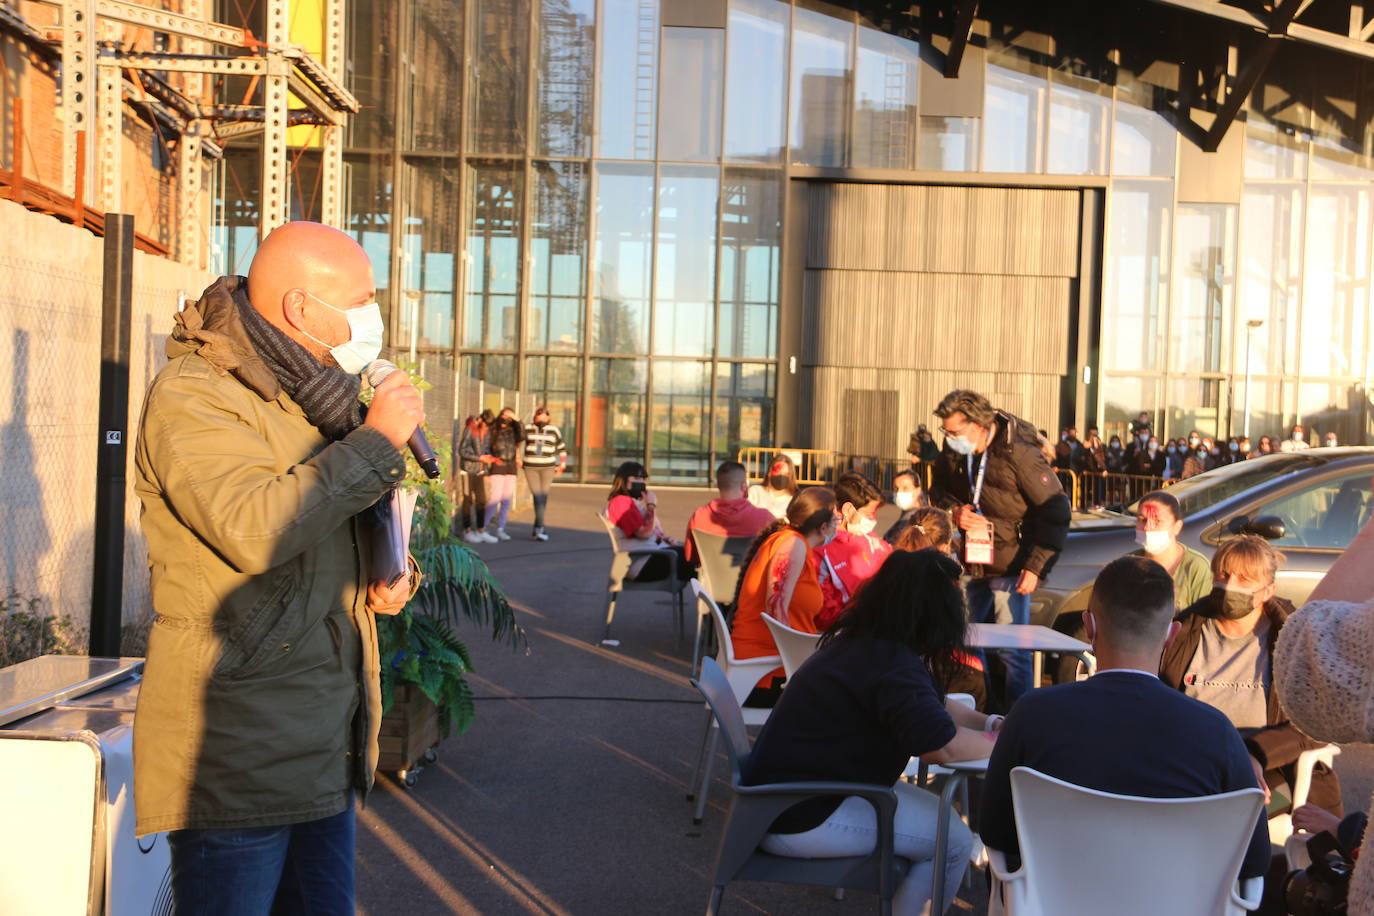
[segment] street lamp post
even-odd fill
[[[1263,325],[1264,321],[1260,319],[1252,319],[1247,322],[1245,361],[1245,383],[1243,405],[1243,436],[1248,440],[1250,431],[1250,399],[1251,377],[1251,355],[1253,331]]]

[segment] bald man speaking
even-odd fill
[[[300,222],[278,227],[260,246],[247,277],[221,277],[177,316],[166,348],[169,361],[147,392],[136,451],[137,483],[150,562],[155,616],[135,723],[135,787],[138,834],[168,831],[176,913],[354,913],[354,796],[367,793],[375,768],[381,707],[375,614],[396,614],[418,583],[401,580],[394,589],[370,582],[363,512],[405,474],[401,448],[424,417],[419,392],[401,372],[380,384],[363,417],[359,373],[381,350],[383,330],[369,258],[350,236],[323,225]]]

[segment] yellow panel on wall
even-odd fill
[[[293,0],[290,8],[289,39],[291,43],[301,46],[318,61],[323,63],[324,37],[324,0]],[[299,125],[288,129],[288,146],[320,149],[322,139],[320,130],[312,125]],[[296,95],[290,94],[289,107],[303,107],[303,103]]]

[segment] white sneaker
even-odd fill
[[[476,533],[480,543],[498,543],[498,538],[484,531]]]
[[[544,529],[540,528],[535,531],[533,535],[534,539],[547,542],[550,539]]]
[[[504,528],[497,528],[496,539],[502,541],[507,541],[512,539],[506,532]]]
[[[477,532],[471,530],[464,533],[463,538],[464,541],[470,544],[476,544],[483,543],[482,535]]]

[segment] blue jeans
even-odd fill
[[[335,816],[301,823],[269,827],[177,830],[169,833],[173,911],[176,916],[257,916],[263,914],[354,914],[355,817],[351,798],[348,809]]]
[[[1016,577],[999,577],[967,580],[966,593],[971,621],[975,623],[1029,624],[1030,596],[1015,592]],[[1005,669],[1006,677],[1002,702],[1004,711],[1009,711],[1016,700],[1032,687],[1032,660],[1029,652],[1014,650],[996,650]],[[979,655],[986,658],[981,649]]]

